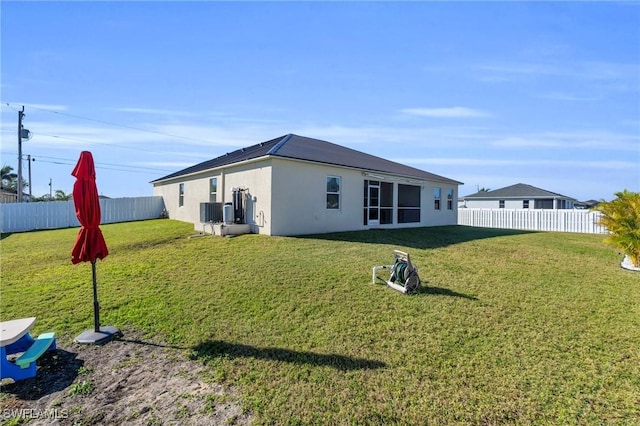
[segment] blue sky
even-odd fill
[[[464,182],[459,195],[467,195],[482,187],[494,189],[523,182],[579,199],[611,199],[622,189],[640,192],[640,3],[636,2],[257,2],[1,2],[1,162],[17,170],[17,110],[25,105],[24,127],[32,131],[32,139],[23,143],[23,155],[32,155],[32,192],[37,196],[49,193],[49,184],[70,194],[73,184],[71,171],[83,149],[94,153],[99,193],[112,197],[152,195],[151,180],[236,149],[290,133],[327,140]]]

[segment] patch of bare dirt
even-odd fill
[[[238,395],[233,388],[224,387],[209,379],[210,375],[200,362],[188,360],[186,348],[180,348],[143,341],[138,334],[125,332],[125,337],[99,346],[72,344],[46,353],[38,361],[38,372],[35,378],[12,383],[4,383],[0,388],[0,419],[2,423],[18,424],[22,421],[32,425],[94,425],[101,424],[162,425],[242,425],[250,424],[251,416],[242,410]]]

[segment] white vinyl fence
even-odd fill
[[[483,209],[462,208],[458,210],[458,225],[494,228],[540,231],[550,231],[597,234],[604,234],[608,232],[606,228],[597,224],[601,213],[584,210],[572,210],[512,209]]]
[[[73,201],[53,201],[49,202],[15,203],[0,204],[0,231],[4,233],[32,231],[33,230],[67,228],[80,226],[75,214],[75,209]],[[101,213],[101,224],[143,220],[160,218],[165,208],[163,198],[159,196],[106,199],[100,199]]]

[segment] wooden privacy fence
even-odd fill
[[[541,231],[550,231],[597,234],[604,234],[608,232],[606,228],[597,224],[601,213],[584,210],[548,210],[536,209],[532,210],[526,209],[484,209],[458,208],[458,225],[495,228]]]
[[[33,230],[67,228],[80,226],[75,214],[75,207],[73,201],[53,201],[49,202],[17,203],[0,204],[0,231],[4,233],[32,231]],[[165,209],[163,198],[159,196],[145,197],[105,199],[100,199],[101,213],[101,224],[113,223],[161,218]]]

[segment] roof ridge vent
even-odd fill
[[[271,155],[276,153],[284,144],[290,140],[293,135],[292,134],[288,134],[280,141],[267,152],[267,155]]]

